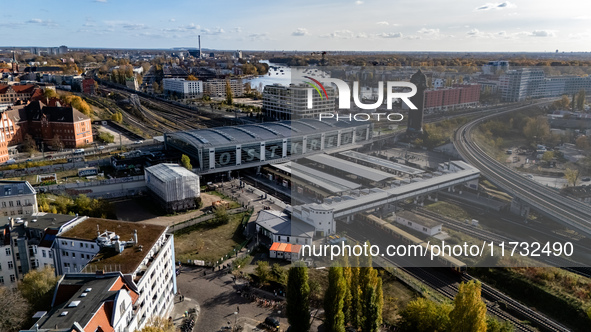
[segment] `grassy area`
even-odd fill
[[[470,269],[470,273],[483,281],[530,306],[567,325],[578,331],[587,331],[591,325],[591,320],[585,312],[590,306],[589,300],[591,289],[591,280],[556,268],[476,268]]]
[[[384,304],[382,312],[383,322],[390,324],[394,324],[398,318],[399,311],[405,307],[407,303],[414,299],[415,295],[413,291],[409,290],[405,285],[398,281],[395,277],[383,270],[379,270],[382,278],[383,286],[383,294]]]
[[[193,226],[188,227],[179,231],[175,232],[175,254],[178,260],[185,262],[189,259],[194,260],[203,260],[207,262],[215,262],[231,251],[245,241],[240,224],[245,213],[230,215],[230,221],[226,224],[218,226],[210,222],[202,222]]]
[[[458,206],[447,202],[440,201],[432,204],[426,205],[425,208],[430,211],[446,216],[453,219],[462,221],[469,218],[469,214],[465,210]]]

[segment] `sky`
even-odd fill
[[[0,8],[0,46],[54,46],[112,48],[158,48],[197,47],[197,36],[201,34],[202,48],[225,50],[318,51],[423,51],[480,52],[484,51],[517,52],[591,51],[591,0],[488,2],[484,0],[356,0],[335,1],[301,0],[296,1],[268,0],[249,1],[153,0],[25,0],[5,0]]]

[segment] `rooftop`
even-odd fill
[[[350,151],[341,152],[339,155],[358,160],[380,167],[388,168],[388,169],[411,175],[417,175],[425,172],[422,170],[404,165],[387,160],[350,150]]]
[[[327,119],[322,121],[311,119],[302,119],[298,120],[275,122],[267,122],[259,124],[254,124],[235,126],[220,127],[205,129],[199,129],[165,134],[166,139],[177,139],[199,148],[223,146],[239,144],[253,143],[268,140],[296,137],[312,134],[355,127],[369,124],[366,122],[344,121],[337,121],[333,119]]]
[[[261,210],[256,220],[257,224],[276,235],[280,235],[304,237],[312,238],[315,230],[314,226],[298,220],[293,220],[286,214],[280,211],[268,210]]]
[[[390,179],[395,177],[395,175],[381,171],[377,169],[361,165],[348,161],[332,156],[324,154],[317,154],[319,155],[308,156],[306,159],[323,165],[331,167],[338,170],[346,170],[346,172],[365,179],[376,182],[380,182],[385,180]]]
[[[96,241],[98,235],[97,230],[101,233],[108,231],[114,232],[119,236],[122,241],[133,239],[134,230],[137,230],[138,243],[126,248],[119,254],[114,248],[103,248],[86,266],[90,271],[101,270],[108,270],[116,267],[119,270],[124,274],[129,274],[135,272],[145,257],[148,250],[155,244],[158,239],[165,231],[167,227],[162,226],[119,221],[115,220],[93,218],[89,218],[63,233],[58,236],[61,238],[67,238],[91,241]]]
[[[170,181],[179,178],[187,177],[191,178],[198,177],[196,174],[177,164],[166,163],[162,163],[146,168],[146,171],[150,173],[155,177],[164,182]]]
[[[28,181],[16,181],[2,180],[0,183],[0,195],[5,197],[9,196],[24,195],[35,195],[36,193],[35,189],[32,187]]]
[[[120,273],[111,273],[102,275],[88,274],[66,274],[58,286],[53,304],[53,308],[46,316],[41,318],[38,322],[40,330],[57,330],[62,329],[70,331],[75,322],[84,328],[92,320],[95,315],[105,314],[110,319],[112,316],[113,305],[117,292],[122,289],[128,291],[133,301],[137,300],[137,293],[131,290],[131,286],[127,285]]]
[[[270,166],[291,174],[293,176],[315,185],[333,194],[359,188],[361,187],[361,185],[318,170],[302,165],[290,162],[282,164],[274,164]]]
[[[400,217],[418,224],[425,227],[431,228],[442,225],[442,223],[426,217],[419,215],[416,214],[410,211],[403,210],[403,211],[396,212],[396,217]]]

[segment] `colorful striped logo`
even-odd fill
[[[304,78],[310,79],[312,81],[317,85],[315,85],[309,82],[304,82],[314,88],[318,93],[321,98],[322,98],[322,93],[321,93],[319,88],[317,87],[320,87],[324,93],[325,98],[328,100],[328,98],[327,93],[323,85],[317,80],[313,78],[308,76],[304,76]]]

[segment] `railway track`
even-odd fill
[[[517,331],[536,331],[530,325],[523,323],[523,320],[527,320],[543,331],[570,331],[567,327],[551,319],[540,313],[535,311],[488,285],[481,282],[482,286],[482,296],[487,306],[487,311],[491,314],[501,319],[511,321]],[[395,266],[427,285],[448,299],[453,299],[458,292],[458,283],[465,282],[477,279],[467,274],[460,276],[450,274],[447,269],[439,268],[434,268],[416,267],[417,261],[407,258],[395,257],[399,260],[396,262],[383,255],[382,259]],[[392,243],[392,239],[379,230],[371,226],[355,227],[345,224],[339,224],[339,228],[345,230],[348,238],[361,243],[366,239],[371,238],[372,244],[376,244],[382,246],[386,246]],[[520,316],[521,319],[516,317],[512,314],[500,308],[499,302],[503,302],[512,312]]]
[[[470,122],[459,128],[456,132],[453,143],[462,158],[480,170],[482,175],[514,197],[518,197],[528,205],[557,221],[587,236],[591,235],[591,206],[585,204],[570,198],[559,195],[556,191],[528,179],[515,172],[489,156],[482,148],[472,140],[472,130],[482,122],[500,115],[526,108],[532,105],[527,105],[485,116]],[[546,104],[546,100],[533,105]]]

